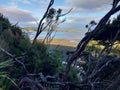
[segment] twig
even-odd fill
[[[111,16],[120,10],[120,4],[118,7],[116,4],[115,9],[113,6],[111,9],[100,21],[93,31],[92,31],[83,38],[79,43],[75,52],[67,59],[70,59],[65,61],[69,61],[68,62],[66,66],[66,69],[64,75],[64,80],[67,80],[71,65],[73,62],[75,60],[79,57],[86,47],[86,46],[88,43],[97,32],[101,31],[101,30],[105,25],[107,21],[108,21]]]
[[[12,58],[14,59],[12,60],[14,60],[23,66],[24,70],[28,73],[29,73],[27,69],[26,68],[26,67],[23,62],[19,61],[16,57],[4,49],[0,47],[0,50],[7,55]]]
[[[21,87],[24,83],[29,83],[30,85],[31,90],[33,90],[37,89],[38,86],[38,89],[43,90],[48,90],[40,84],[40,83],[33,80],[27,77],[26,77],[24,78],[19,82],[19,86]]]
[[[43,25],[43,21],[46,17],[51,6],[53,5],[54,1],[55,0],[51,0],[49,4],[45,13],[39,23],[36,35],[34,39],[33,38],[33,43],[31,44],[34,44],[35,43],[37,38],[42,31]]]
[[[120,31],[119,29],[112,41],[110,45],[110,49],[108,51],[106,55],[108,55],[112,49],[113,46],[117,38],[120,33]]]
[[[72,11],[73,8],[72,7],[69,11],[61,15],[58,16],[60,17],[64,16],[68,14]]]

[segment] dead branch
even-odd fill
[[[72,10],[73,9],[72,7],[69,11],[63,14],[59,15],[59,17],[65,16],[65,15],[69,14]]]
[[[32,90],[34,86],[34,90],[38,84],[40,89],[41,88],[40,90],[42,89],[43,90],[47,90],[44,85],[57,86],[64,87],[69,86],[67,87],[72,87],[80,89],[86,87],[91,88],[90,84],[82,84],[79,82],[51,82],[46,80],[47,77],[46,77],[41,73],[37,74],[28,74],[28,77],[26,77],[20,80],[19,85],[21,88],[23,84],[24,86],[25,82],[26,84],[27,82]],[[32,78],[38,77],[39,75],[40,80],[38,81],[36,81]]]
[[[37,90],[37,88],[40,90],[48,90],[40,84],[40,83],[33,80],[27,77],[23,78],[19,83],[19,85],[21,88],[24,83],[28,83],[30,88],[32,89],[30,90]]]
[[[120,30],[118,30],[118,31],[112,41],[111,40],[110,48],[107,52],[107,56],[111,51],[113,46],[117,38],[120,33]]]
[[[54,36],[53,37],[49,39],[49,38],[54,30],[54,26],[56,25],[56,26],[65,21],[66,20],[64,20],[60,22],[58,22],[59,18],[66,15],[71,12],[72,9],[71,9],[67,12],[63,14],[61,14],[61,9],[60,9],[56,12],[58,13],[55,20],[52,20],[48,21],[46,25],[45,26],[44,21],[47,17],[49,13],[49,11],[51,8],[54,2],[54,0],[50,0],[50,2],[47,8],[47,9],[39,23],[37,30],[37,32],[34,38],[31,46],[27,51],[26,53],[25,51],[25,54],[30,50],[35,42],[36,42],[37,38],[41,33],[43,31],[46,29],[47,29],[48,26],[48,33],[47,34],[43,41],[43,44],[47,38],[48,43],[49,42],[51,42],[53,40]]]
[[[61,90],[65,89],[65,90],[69,89],[68,90],[72,88],[76,89],[85,90],[106,90],[106,88],[113,87],[113,85],[118,85],[118,83],[119,83],[117,79],[115,81],[115,82],[110,81],[106,79],[106,78],[110,76],[110,78],[112,74],[116,72],[114,71],[117,70],[120,72],[120,71],[119,67],[120,69],[119,63],[120,65],[120,58],[116,59],[113,59],[109,61],[106,63],[104,63],[104,65],[100,67],[94,75],[87,78],[87,82],[86,83],[80,82],[70,82],[64,81],[66,82],[62,82],[54,81],[56,82],[47,81],[47,76],[45,77],[42,73],[34,74],[28,74],[28,77],[26,77],[22,79],[21,78],[20,84],[19,82],[20,87],[26,83],[28,83],[31,89],[32,88],[33,88],[34,85],[34,90],[38,84],[41,89],[42,87],[42,90],[43,90],[47,89],[45,87],[49,86],[54,87],[54,86],[56,87],[57,85],[57,89]],[[116,77],[115,75],[114,78],[116,78]],[[53,77],[55,76],[50,76]],[[62,87],[63,89],[60,88]],[[108,88],[107,90],[109,90]],[[40,79],[37,79],[38,78]]]
[[[88,78],[92,80],[93,81],[97,78],[99,78],[100,81],[105,80],[105,78],[110,77],[108,76],[112,77],[110,76],[116,71],[114,70],[120,71],[120,65],[119,67],[120,62],[120,58],[116,58],[118,59],[114,59],[107,61],[104,65],[97,69],[95,73],[91,74]]]
[[[45,13],[39,23],[36,35],[34,39],[32,44],[34,44],[35,43],[37,38],[39,35],[43,30],[43,25],[44,25],[43,21],[47,16],[49,10],[53,4],[54,2],[54,0],[51,0],[49,4]]]
[[[76,60],[81,54],[84,50],[89,41],[93,38],[92,37],[104,27],[111,16],[120,10],[120,5],[118,6],[117,7],[118,2],[115,6],[114,4],[114,8],[113,6],[110,11],[103,17],[95,28],[95,29],[85,36],[79,43],[75,52],[67,59],[70,59],[65,61],[68,61],[64,75],[64,80],[67,80],[70,69],[70,67],[74,60]]]
[[[120,74],[110,85],[105,89],[108,90],[118,90],[118,86],[120,85]]]
[[[55,30],[56,26],[58,26],[60,23],[63,23],[65,21],[65,19],[62,20],[62,21],[58,21],[60,17],[67,15],[68,14],[71,12],[72,9],[69,10],[69,11],[63,14],[61,14],[61,11],[62,11],[61,9],[58,9],[58,11],[57,12],[59,11],[59,13],[57,13],[57,16],[55,17],[55,20],[49,20],[46,26],[43,28],[43,30],[46,29],[46,27],[48,32],[47,33],[43,41],[44,44],[46,42],[47,45],[49,46],[50,43],[50,44],[56,34],[57,30]],[[52,34],[55,31],[55,34],[51,37]],[[60,10],[60,11],[59,10]],[[48,28],[47,27],[48,27]]]
[[[22,62],[19,60],[13,55],[4,49],[0,47],[0,50],[8,56],[23,66],[23,67],[27,74],[28,73],[29,73],[26,67],[23,62]],[[18,58],[19,58],[19,57],[18,56]]]

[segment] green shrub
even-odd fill
[[[20,59],[19,57],[18,60],[22,62],[23,62],[27,69],[30,73],[37,73],[41,72],[45,75],[53,75],[61,71],[63,67],[62,64],[62,56],[60,52],[56,51],[49,52],[47,48],[44,44],[37,42],[32,46],[30,39],[27,36],[23,35],[21,30],[18,26],[10,24],[9,20],[2,15],[0,13],[0,42],[1,40],[0,46],[9,52],[13,55],[18,56],[20,55]],[[11,87],[10,83],[9,86],[8,84],[11,80],[13,85],[14,80],[10,79],[11,78],[14,78],[19,80],[20,78],[25,76],[26,74],[26,72],[23,66],[19,63],[15,61],[13,63],[12,62],[12,60],[10,64],[10,62],[6,64],[8,65],[6,66],[2,66],[5,67],[4,70],[0,68],[0,71],[4,71],[7,72],[8,76],[11,76],[9,77],[4,77],[4,79],[0,77],[0,85],[0,86],[4,85],[2,86],[4,87],[0,87],[0,89],[2,89],[8,90],[10,84],[10,88]],[[5,61],[9,59],[9,57],[5,58],[3,58],[7,55],[0,51],[0,57],[3,57],[1,61]],[[4,65],[4,63],[0,62],[0,65]],[[26,52],[27,50],[27,53],[23,56],[21,56],[22,55]],[[10,65],[10,69],[8,66]],[[7,80],[5,79],[7,78]],[[5,83],[6,81],[6,85]],[[8,87],[6,86],[8,85]],[[12,63],[12,66],[11,64]]]

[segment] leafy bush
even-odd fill
[[[18,88],[16,89],[19,89],[17,85],[14,81],[14,79],[10,78],[9,77],[9,71],[5,69],[11,68],[13,64],[13,61],[11,60],[7,60],[5,61],[1,61],[0,64],[0,90],[10,90],[11,86],[14,86]]]
[[[7,18],[5,18],[1,13],[0,16],[0,42],[1,40],[0,46],[9,52],[13,55],[18,56],[20,55],[20,58],[18,58],[19,61],[24,63],[24,64],[29,72],[30,73],[37,73],[41,72],[45,75],[53,75],[58,72],[62,70],[62,56],[58,51],[54,51],[50,53],[49,52],[47,49],[46,45],[45,45],[41,43],[37,42],[32,46],[30,39],[27,36],[23,35],[21,29],[16,25],[12,25]],[[0,51],[0,57],[4,57],[2,58],[0,63],[1,67],[5,67],[4,70],[5,71],[8,73],[6,74],[10,77],[5,77],[4,79],[0,77],[0,86],[4,86],[0,88],[1,89],[9,90],[11,86],[9,83],[10,87],[7,87],[9,82],[10,81],[14,82],[14,80],[18,80],[22,77],[23,77],[27,74],[25,70],[21,64],[17,62],[13,61],[15,62],[10,61],[9,63],[2,63],[2,61],[5,61],[9,59],[10,58],[5,56],[7,55]],[[10,79],[10,78],[14,78],[15,79]],[[10,64],[10,68],[8,67]],[[2,70],[0,67],[0,71]],[[6,80],[6,78],[8,79],[10,80]],[[22,54],[27,53],[24,55]],[[6,64],[7,66],[4,65]],[[12,62],[12,66],[11,64]],[[4,75],[3,73],[2,75]],[[6,81],[6,85],[5,83]],[[24,56],[21,56],[22,55]]]
[[[52,51],[54,52],[50,53],[47,51],[47,47],[43,44],[39,43],[35,43],[35,44],[32,48],[28,53],[28,54],[27,58],[26,58],[28,62],[27,61],[27,65],[28,67],[30,72],[32,73],[36,73],[41,72],[45,75],[52,75],[58,72],[60,69],[62,65],[61,58],[62,60],[62,55],[57,51]]]
[[[106,42],[107,42],[114,38],[116,34],[119,30],[120,26],[120,15],[119,15],[111,21],[109,21],[103,29],[99,32],[98,31],[94,37],[95,40],[100,40]],[[120,32],[116,40],[120,41]]]
[[[68,80],[71,81],[78,81],[79,80],[78,75],[77,77],[78,72],[77,68],[73,67],[72,67],[70,72]]]

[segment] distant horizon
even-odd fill
[[[79,39],[79,40],[83,38],[85,34],[85,32],[79,33],[81,32],[62,32],[59,31],[55,33],[54,31],[51,35],[51,37],[54,37],[56,39],[68,39],[72,40]],[[33,40],[35,36],[36,32],[34,31],[30,31],[32,32],[27,32],[25,33],[29,36],[30,40]],[[38,37],[38,39],[42,39],[45,38],[46,34],[48,33],[46,32],[42,32]]]
[[[58,27],[56,28],[63,29],[71,29],[80,30],[82,29],[71,27]],[[26,26],[21,28],[37,28],[37,26],[34,27],[34,26],[29,27],[31,26],[27,27]],[[85,30],[87,30],[86,28]]]
[[[84,29],[73,28],[61,27],[57,27],[56,30],[59,31],[65,32],[63,31],[67,32],[71,31],[69,32],[75,32],[73,31],[77,32],[81,32],[82,31],[87,32],[89,30],[86,29],[82,30]],[[36,29],[37,31],[37,27],[22,27],[22,29],[27,29],[31,28],[32,29]],[[29,31],[33,31],[31,30],[26,30]],[[44,31],[46,31],[45,29]]]

